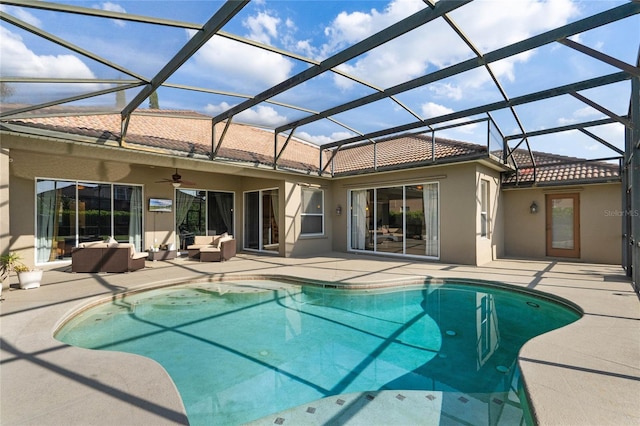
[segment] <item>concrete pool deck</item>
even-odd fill
[[[181,400],[170,378],[156,362],[139,356],[70,347],[54,339],[53,332],[67,315],[89,302],[153,284],[166,284],[210,276],[257,275],[282,275],[349,283],[377,282],[422,276],[500,281],[545,292],[568,299],[581,307],[585,315],[576,323],[533,339],[522,348],[519,362],[537,421],[542,425],[640,425],[640,406],[636,403],[640,390],[640,303],[620,266],[541,260],[503,259],[478,267],[435,263],[338,253],[309,258],[286,258],[241,254],[226,263],[202,263],[182,258],[166,262],[148,262],[145,269],[126,274],[72,274],[67,266],[45,271],[42,287],[31,290],[10,289],[5,281],[0,308],[0,425],[135,425],[188,424]],[[377,409],[387,417],[375,416],[365,408],[349,418],[350,424],[372,424],[370,419],[379,419],[381,425],[394,418],[392,412],[407,409],[398,399],[389,398],[389,403]],[[288,423],[286,417],[280,417],[282,424],[301,424],[293,414]]]

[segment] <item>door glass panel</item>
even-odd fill
[[[411,255],[423,255],[427,254],[426,249],[426,233],[423,196],[423,185],[406,186],[406,238],[405,242],[406,248],[406,254]]]
[[[208,210],[207,214],[208,216],[208,235],[220,235],[226,232],[231,235],[234,235],[233,211],[234,197],[234,193],[218,192],[208,192],[207,196]]]
[[[74,182],[46,180],[38,180],[37,185],[37,219],[36,242],[36,261],[41,263],[70,258],[72,249],[76,244],[76,186]]]
[[[367,190],[355,190],[351,192],[351,248],[359,250],[373,250],[375,241],[373,210],[374,189]]]
[[[396,187],[382,188],[377,189],[376,216],[376,250],[381,252],[398,253],[402,254],[404,241],[403,210],[406,210],[403,200],[403,186]]]
[[[189,245],[194,243],[194,236],[199,235],[206,235],[206,208],[205,204],[206,198],[206,191],[180,189],[175,192],[176,200],[176,210],[175,214],[176,224],[176,228],[179,232],[180,242],[180,248],[185,249]]]
[[[113,236],[119,242],[134,244],[138,251],[142,251],[142,188],[138,186],[134,186],[114,185],[113,219],[114,225]]]
[[[278,214],[278,189],[262,191],[262,227],[263,249],[270,251],[278,251],[279,243]]]
[[[259,192],[249,192],[245,194],[244,208],[245,214],[245,228],[244,237],[245,241],[244,244],[245,248],[254,249],[260,249],[259,244],[260,225],[259,214],[260,211],[259,206],[260,197],[259,196]]]
[[[104,240],[111,236],[111,184],[78,183],[78,203],[77,207],[78,217],[78,228],[79,242],[95,241]]]
[[[551,229],[552,238],[551,247],[561,249],[574,249],[574,202],[573,198],[559,198],[551,200],[552,204],[552,231]]]

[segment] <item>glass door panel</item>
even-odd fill
[[[356,190],[351,192],[351,237],[350,248],[360,250],[373,250],[375,246],[375,239],[373,210],[374,190],[370,189],[368,190]]]
[[[234,193],[218,192],[207,192],[207,218],[208,235],[220,235],[226,232],[230,235],[234,234]]]
[[[375,233],[376,243],[376,251],[402,254],[404,251],[404,228],[403,211],[408,210],[404,204],[403,186],[382,188],[377,189],[376,198],[376,229]]]
[[[259,250],[260,248],[260,194],[257,192],[249,192],[245,193],[244,208],[245,213],[244,222],[244,248]]]
[[[548,194],[546,199],[547,255],[556,257],[579,257],[579,194]]]
[[[78,202],[77,206],[79,243],[90,241],[97,241],[104,240],[111,236],[111,212],[112,204],[111,191],[112,185],[106,184],[84,183],[80,182],[77,187],[78,193]]]
[[[71,258],[71,249],[76,245],[76,214],[75,210],[76,186],[74,182],[46,180],[39,180],[36,185],[37,199],[36,260],[41,263]]]
[[[113,208],[113,236],[118,242],[131,243],[135,245],[137,251],[142,251],[142,216],[143,212],[142,199],[142,187],[136,186],[114,185]]]
[[[406,238],[405,240],[406,254],[411,255],[425,255],[426,253],[424,204],[423,199],[423,185],[406,186],[406,204],[407,208],[406,219]]]
[[[204,191],[181,189],[177,189],[175,195],[176,201],[175,218],[180,240],[180,248],[183,249],[194,242],[194,236],[199,235],[206,235],[206,192]],[[155,233],[155,222],[153,225]]]
[[[278,189],[262,191],[262,249],[269,251],[279,251],[279,245],[278,212]]]

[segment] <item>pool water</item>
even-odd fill
[[[135,353],[155,359],[167,370],[179,390],[191,425],[229,425],[240,424],[332,395],[379,390],[432,390],[473,399],[477,419],[486,419],[488,424],[497,424],[501,415],[523,421],[516,364],[517,353],[524,343],[535,336],[571,323],[579,318],[577,311],[531,294],[512,292],[496,287],[451,283],[380,290],[345,290],[293,285],[271,281],[200,283],[152,290],[127,296],[87,310],[69,320],[55,336],[61,341],[79,347]]]

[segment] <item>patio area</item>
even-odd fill
[[[1,304],[0,421],[1,425],[34,424],[43,425],[188,424],[181,400],[170,378],[157,362],[135,355],[82,349],[67,346],[54,339],[53,332],[68,314],[87,304],[128,290],[200,279],[209,276],[260,275],[279,275],[348,283],[381,282],[416,277],[461,278],[498,281],[538,290],[568,299],[583,308],[584,317],[575,323],[532,340],[522,348],[519,362],[536,418],[540,425],[634,425],[640,423],[640,409],[630,396],[640,394],[640,305],[628,279],[619,266],[539,260],[503,259],[478,267],[334,253],[308,258],[286,258],[261,256],[242,253],[227,262],[202,263],[182,258],[171,261],[147,262],[146,269],[124,274],[72,274],[69,266],[45,271],[43,285],[37,290],[21,290],[4,287]],[[399,414],[407,409],[407,402],[388,397],[388,404],[364,409],[349,418],[350,424],[372,424],[371,410]],[[300,424],[300,417],[292,417],[280,416],[286,424]],[[403,418],[392,417],[398,425]],[[275,416],[265,424],[274,424]]]

